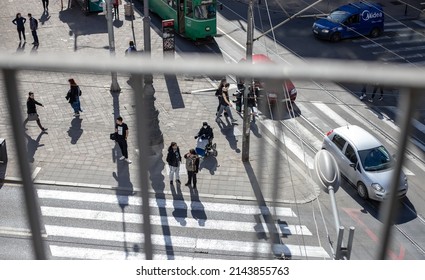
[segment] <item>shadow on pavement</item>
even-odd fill
[[[43,131],[42,130],[36,139],[32,139],[26,132],[25,135],[25,136],[27,140],[27,153],[28,161],[32,163],[34,162],[34,157],[36,152],[38,148],[44,146],[44,144],[40,144],[41,137],[45,134],[47,134],[47,132]]]
[[[283,253],[285,258],[289,258],[293,257],[289,253],[290,251],[288,247],[280,242],[280,238],[278,230],[275,223],[271,212],[269,208],[266,204],[264,197],[262,193],[260,184],[257,179],[256,175],[253,169],[251,164],[249,162],[244,164],[244,166],[254,193],[256,198],[257,204],[260,210],[260,212],[266,224],[267,229],[260,229],[260,225],[257,225],[256,230],[258,232],[264,231],[269,233],[269,237],[274,244],[281,244],[282,248],[282,252],[272,252],[275,256],[281,258]],[[259,235],[258,236],[263,239],[267,239],[267,236]],[[256,220],[261,222],[258,215]]]
[[[164,75],[168,93],[170,98],[171,104],[173,109],[176,109],[185,108],[185,107],[180,88],[176,75]]]
[[[180,184],[175,184],[178,186],[170,185],[170,187],[173,197],[173,204],[174,208],[173,215],[176,220],[183,226],[186,226],[187,222],[186,220],[187,216],[187,205],[184,199]]]
[[[235,125],[231,123],[229,119],[226,116],[224,122],[221,118],[217,123],[222,133],[225,137],[226,139],[229,143],[231,149],[235,150],[236,153],[240,153],[241,151],[237,146],[238,141],[234,133],[234,129]]]
[[[215,173],[215,172],[220,165],[218,165],[218,161],[217,161],[216,157],[212,156],[208,156],[200,160],[199,169],[200,172],[202,169],[206,169],[211,173],[209,174],[214,175]]]
[[[191,213],[193,218],[198,221],[198,225],[202,227],[205,226],[206,220],[207,222],[207,217],[204,206],[200,200],[198,190],[191,187],[190,189],[191,203]]]
[[[79,118],[81,117],[74,117],[71,122],[71,126],[68,131],[68,135],[71,139],[71,141],[70,143],[75,145],[83,133],[84,131],[81,127],[82,119]]]
[[[125,219],[125,209],[129,204],[129,196],[133,196],[135,194],[134,192],[133,185],[130,179],[129,166],[126,162],[121,161],[117,161],[117,172],[113,172],[112,175],[117,182],[118,186],[117,185],[116,192],[117,200],[122,212],[122,229],[124,237],[124,242],[123,249],[126,255],[126,260],[128,257],[130,252],[128,247],[126,234],[127,230]],[[132,252],[139,252],[140,250],[139,245],[135,243],[132,247]],[[118,149],[117,144],[115,149]]]

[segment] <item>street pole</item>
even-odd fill
[[[149,0],[144,0],[144,16],[143,20],[144,38],[144,47],[145,55],[149,58],[151,57],[151,53],[150,26],[149,7]]]
[[[115,56],[115,51],[114,34],[113,30],[112,13],[112,0],[106,0],[107,10],[107,22],[108,32],[109,44],[110,54],[111,56]],[[120,92],[121,90],[117,80],[117,73],[115,72],[111,72],[112,83],[111,84],[110,91],[113,92]]]
[[[249,162],[249,156],[250,134],[250,116],[248,113],[248,96],[249,90],[254,90],[252,81],[252,77],[248,77],[244,79],[250,83],[245,85],[244,93],[243,106],[243,121],[242,144],[242,162]],[[247,22],[248,24],[247,28],[246,59],[246,63],[252,63],[253,45],[253,0],[250,0],[248,8]]]

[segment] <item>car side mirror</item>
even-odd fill
[[[358,164],[354,163],[350,163],[350,166],[353,167],[354,170],[356,170],[356,165]]]

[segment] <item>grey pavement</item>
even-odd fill
[[[28,155],[35,183],[67,186],[71,188],[76,186],[111,189],[117,188],[138,190],[142,187],[139,182],[138,171],[138,154],[135,127],[135,104],[127,73],[118,73],[118,81],[122,91],[117,97],[110,94],[111,76],[97,73],[77,73],[30,71],[21,71],[19,75],[19,97],[21,101],[21,109],[24,117],[26,112],[26,100],[28,91],[35,91],[35,99],[46,106],[37,108],[42,124],[49,129],[47,134],[42,134],[35,122],[28,122],[26,134]],[[291,203],[304,203],[314,200],[320,192],[306,175],[309,171],[306,167],[299,165],[288,157],[282,144],[268,137],[261,130],[261,123],[252,126],[249,164],[241,162],[242,133],[242,118],[233,110],[240,124],[234,126],[227,124],[221,127],[215,122],[216,98],[213,91],[202,91],[218,85],[203,76],[188,76],[166,77],[154,74],[155,106],[159,113],[159,124],[165,143],[160,147],[155,147],[159,153],[148,158],[150,165],[151,193],[171,194],[168,177],[168,168],[165,160],[167,148],[172,141],[177,142],[183,154],[196,145],[194,137],[204,121],[208,121],[214,130],[218,153],[217,158],[209,157],[202,162],[198,180],[199,196],[245,200],[270,201],[275,197],[278,202]],[[61,1],[50,1],[49,14],[43,14],[41,1],[15,0],[4,4],[0,14],[2,29],[0,51],[12,55],[30,56],[44,53],[61,52],[69,54],[89,54],[101,57],[109,54],[106,20],[103,14],[84,15],[78,6],[67,9],[65,0],[65,8],[61,10]],[[19,183],[19,168],[16,156],[16,149],[12,132],[3,78],[1,78],[0,137],[6,139],[9,158],[8,164],[0,166],[5,177],[4,183]],[[133,162],[129,165],[117,159],[120,155],[119,148],[108,137],[114,129],[114,114],[118,111],[130,128],[129,157]],[[17,12],[21,12],[25,16],[30,11],[40,22],[38,33],[40,44],[39,48],[33,48],[28,22],[26,28],[27,43],[23,46],[19,43],[16,28],[11,22]],[[124,16],[124,8],[120,6],[120,20],[114,21],[116,56],[123,57],[129,41],[133,38],[131,21]],[[80,118],[74,118],[72,109],[65,99],[68,88],[68,80],[73,77],[83,92],[81,101],[83,112]],[[152,58],[162,58],[162,38],[152,27]],[[134,22],[137,48],[142,50],[143,34],[142,16],[136,11]],[[181,173],[182,184],[187,178],[183,167]],[[189,195],[189,189],[182,185],[183,195]]]

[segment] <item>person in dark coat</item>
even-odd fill
[[[74,79],[69,79],[70,88],[65,98],[67,99],[74,111],[74,116],[78,117],[82,111],[80,103],[80,97],[82,93],[79,87],[76,83]]]
[[[30,26],[30,28],[34,41],[32,44],[36,46],[40,45],[39,44],[38,36],[37,33],[38,25],[38,21],[34,18],[33,18],[31,13],[28,13],[29,20]]]
[[[166,160],[169,165],[170,171],[169,176],[170,184],[173,184],[174,176],[175,175],[177,184],[181,184],[180,179],[179,170],[182,157],[181,156],[179,148],[176,142],[171,142],[171,143],[168,149],[168,152]]]
[[[22,17],[21,14],[22,13],[17,13],[16,16],[16,18],[11,22],[17,26],[17,30],[20,42],[22,39],[23,36],[24,41],[26,41],[25,31],[25,27],[24,25],[26,21],[26,18]],[[22,37],[21,36],[22,33]]]
[[[211,127],[207,122],[203,122],[203,125],[196,136],[195,137],[196,140],[199,137],[203,138],[201,139],[206,139],[210,140],[211,139],[212,141],[214,134],[213,136],[213,131]]]
[[[38,102],[34,99],[34,94],[33,92],[29,92],[29,96],[27,100],[27,112],[28,116],[25,120],[24,123],[24,127],[25,127],[28,121],[33,121],[34,119],[37,123],[37,124],[42,131],[46,131],[47,129],[42,126],[38,115],[37,112],[36,105],[44,107],[45,106]]]

